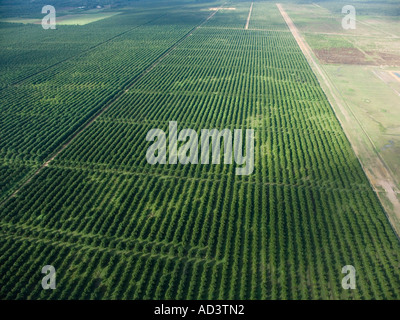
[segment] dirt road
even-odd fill
[[[253,2],[252,2],[250,7],[249,12],[246,23],[245,28],[247,31],[249,24],[249,23],[251,16],[253,6]]]
[[[397,196],[399,192],[396,186],[395,180],[389,169],[379,154],[370,150],[376,150],[372,140],[355,115],[348,106],[345,106],[345,102],[341,99],[340,95],[311,53],[311,49],[303,39],[298,30],[289,16],[284,10],[281,4],[276,4],[283,18],[307,60],[320,82],[321,86],[324,90],[328,99],[336,114],[346,135],[368,178],[379,198],[383,207],[384,207],[388,218],[394,230],[400,235],[400,202]],[[361,138],[355,133],[354,126],[358,124],[366,139]],[[372,144],[372,148],[366,147],[365,140]],[[368,161],[368,167],[364,163]],[[363,159],[369,159],[364,162]]]

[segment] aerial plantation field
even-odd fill
[[[66,62],[65,73],[57,72],[64,64],[49,70],[43,100],[57,92],[75,94],[81,76],[89,82],[81,82],[93,90],[83,91],[80,106],[56,105],[48,111],[43,107],[47,101],[27,100],[27,111],[18,102],[6,109],[13,116],[25,111],[62,116],[66,110],[84,123],[90,100],[99,100],[97,88],[107,89],[108,108],[74,138],[70,144],[13,196],[6,199],[0,206],[0,297],[6,299],[398,299],[400,295],[400,248],[399,243],[337,119],[305,58],[274,4],[254,2],[249,28],[245,29],[250,3],[226,3],[237,10],[211,12],[200,6],[191,8],[202,14],[196,23],[182,22],[184,12],[171,12],[148,27],[140,27],[126,34],[127,40],[115,40],[112,46],[99,46],[97,55],[83,63],[81,59]],[[255,129],[255,167],[252,175],[235,176],[235,165],[151,164],[146,162],[147,132],[155,127],[168,132],[169,121],[176,121],[179,129]],[[22,150],[8,151],[5,158],[21,162],[31,160],[33,151],[39,154],[36,158],[38,165],[67,139],[56,133],[43,136],[44,146],[39,148],[29,138]],[[143,59],[153,60],[146,72],[138,75],[137,54],[143,37],[164,46],[165,55],[138,55]],[[42,290],[40,269],[49,263],[57,269],[57,290]],[[341,270],[344,265],[353,265],[357,271],[357,289],[343,291]],[[154,32],[181,30],[191,33],[179,41]],[[119,75],[107,83],[104,78],[113,74]],[[95,74],[80,74],[87,67]],[[10,144],[18,133],[9,133]],[[2,175],[19,168],[10,166]],[[113,95],[112,88],[122,91],[119,95]]]
[[[25,80],[14,83],[16,79],[12,79],[0,92],[1,107],[0,112],[1,122],[0,165],[6,171],[5,163],[21,164],[25,169],[25,173],[36,169],[40,162],[47,158],[74,132],[117,95],[158,58],[166,50],[192,29],[203,18],[202,13],[195,15],[190,9],[181,11],[175,9],[168,17],[164,11],[149,13],[143,18],[141,12],[137,18],[135,12],[114,21],[116,30],[107,34],[111,37],[107,40],[97,38],[98,43],[89,50],[84,51],[60,63],[62,47],[58,50],[59,55],[54,64],[52,59],[49,65],[42,66],[42,70],[34,69],[32,75],[28,72]],[[3,186],[14,187],[15,174],[11,170],[9,175],[4,176]],[[31,34],[32,38],[37,35],[36,41],[42,41],[42,26],[36,26],[39,30]],[[62,30],[61,38],[76,36],[77,30],[69,32]],[[13,66],[22,73],[27,71],[22,62]],[[177,17],[188,22],[177,25],[170,24]],[[55,34],[50,41],[49,47],[56,45],[59,38]],[[103,28],[112,29],[108,21],[96,31],[101,33]],[[38,68],[42,61],[33,57],[34,67]],[[4,188],[0,189],[0,199],[10,188]],[[30,42],[18,44],[28,50]],[[22,60],[25,54],[23,50],[17,57]],[[90,37],[91,32],[87,31],[83,34]],[[126,25],[127,21],[133,21],[132,25]],[[24,32],[26,27],[22,26],[20,32]],[[121,33],[121,22],[125,30]],[[13,47],[13,39],[9,45]],[[78,45],[72,45],[76,50]],[[13,62],[8,61],[7,66]]]
[[[3,44],[2,50],[0,52],[0,66],[1,70],[0,79],[0,89],[19,82],[56,64],[81,54],[80,58],[84,57],[87,51],[124,34],[143,24],[147,23],[163,15],[167,11],[154,9],[150,11],[146,8],[125,10],[117,15],[107,19],[82,26],[72,26],[58,25],[57,29],[50,33],[39,25],[28,24],[24,25],[20,24],[0,22],[0,38]]]

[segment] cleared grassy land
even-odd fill
[[[396,177],[400,177],[400,127],[399,123],[400,117],[400,107],[396,108],[400,103],[400,86],[393,77],[392,78],[386,70],[372,68],[367,66],[362,67],[356,66],[325,66],[327,71],[346,101],[351,106],[363,125],[368,131],[375,145],[376,151],[380,153],[392,170]]]
[[[244,29],[250,3],[228,3],[237,10],[218,11],[210,20],[210,12],[197,6],[190,18],[182,12],[171,12],[153,24],[133,30],[114,42],[101,48],[104,61],[99,58],[69,62],[47,76],[44,97],[48,99],[56,92],[75,94],[77,83],[101,91],[86,91],[85,96],[90,101],[104,90],[105,100],[110,98],[109,88],[119,89],[119,99],[109,99],[109,107],[46,167],[17,193],[0,206],[0,282],[0,298],[63,299],[243,299],[394,299],[400,297],[400,245],[338,121],[309,65],[274,4],[257,3],[253,7],[248,29]],[[254,175],[236,176],[232,165],[149,165],[146,161],[146,133],[153,128],[167,129],[170,120],[177,120],[180,129],[229,128],[254,128],[256,136]],[[158,42],[163,53],[162,60],[155,54],[147,72],[137,77],[137,57],[144,59],[144,47]],[[46,264],[53,264],[57,270],[57,290],[42,290],[40,269]],[[357,271],[357,290],[343,290],[341,269],[346,264],[353,264]],[[28,139],[24,148],[8,158],[30,158],[31,153],[24,150],[42,151]],[[36,105],[31,101],[28,109],[43,112],[43,101]],[[52,111],[43,115],[50,116],[65,104],[54,101]],[[119,74],[119,78],[110,80],[105,76]],[[89,77],[97,67],[104,70]],[[71,103],[68,111],[79,113]],[[13,134],[4,143],[13,143]],[[3,147],[10,155],[14,149]],[[25,132],[37,132],[31,126]],[[29,85],[38,85],[35,78]],[[163,30],[168,33],[155,36]]]

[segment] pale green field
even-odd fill
[[[373,141],[376,151],[379,152],[397,179],[396,183],[400,188],[400,82],[395,79],[390,73],[390,69],[383,69],[373,66],[337,65],[323,65],[326,71],[331,80],[339,91],[343,98],[356,116]]]
[[[121,12],[97,12],[99,13],[94,13],[86,14],[88,13],[76,14],[72,14],[61,16],[56,18],[56,24],[61,25],[84,25],[113,16]],[[29,24],[41,24],[41,19],[17,18],[7,18],[0,20],[2,22],[18,23]]]
[[[356,29],[350,29],[346,30],[342,28],[342,20],[344,16],[339,9],[333,12],[321,6],[315,5],[285,4],[288,13],[312,49],[337,48],[356,48],[362,51],[366,57],[367,61],[377,60],[377,65],[381,64],[378,55],[374,55],[374,52],[381,52],[385,54],[396,55],[400,56],[400,17],[364,15],[356,15]],[[388,65],[390,65],[390,59]]]
[[[5,19],[0,19],[0,22],[16,23],[31,24],[39,24],[41,23],[41,19],[19,18],[3,18]]]

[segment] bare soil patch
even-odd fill
[[[374,61],[368,60],[363,52],[356,48],[326,48],[322,49],[314,49],[314,52],[318,59],[324,63],[337,64],[342,64],[363,65],[372,65],[376,64]]]
[[[398,55],[391,53],[376,51],[366,51],[364,52],[356,48],[352,48],[343,47],[339,48],[334,48],[312,49],[317,57],[322,63],[331,64],[338,64],[361,65],[373,65],[378,66],[382,65],[393,66],[400,66],[400,55]]]
[[[381,52],[377,52],[377,53],[384,63],[385,65],[396,66],[400,66],[400,55],[398,55],[390,53]]]

